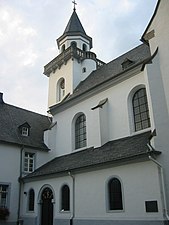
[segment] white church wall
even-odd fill
[[[168,190],[169,188],[169,178],[167,175],[169,168],[168,160],[169,156],[168,146],[169,132],[169,65],[168,61],[169,55],[168,51],[169,37],[169,26],[167,25],[169,20],[169,13],[168,15],[169,8],[169,4],[168,0],[161,0],[158,9],[154,18],[147,32],[154,31],[154,37],[149,40],[149,42],[152,55],[158,47],[158,52],[154,59],[152,64],[147,65],[147,81],[150,88],[149,92],[152,100],[152,105],[154,120],[154,127],[156,128],[157,136],[153,138],[153,145],[156,150],[162,151],[162,153],[158,160],[161,164],[164,170],[164,175],[166,190]],[[168,206],[169,208],[169,193],[166,191],[166,197]]]
[[[168,56],[169,55],[167,45],[168,47],[169,41],[169,26],[166,26],[169,20],[169,15],[168,13],[169,9],[169,5],[168,0],[162,0],[159,5],[159,9],[154,19],[147,32],[154,30],[154,34],[155,36],[151,39],[149,40],[151,52],[153,54],[157,48],[158,47],[159,52],[160,68],[163,82],[166,99],[168,110],[169,112],[169,87],[168,89],[169,83],[169,78],[168,73],[169,69]]]
[[[142,72],[106,90],[101,92],[96,95],[91,97],[90,100],[87,99],[59,113],[54,116],[54,121],[57,121],[57,128],[58,130],[55,141],[56,141],[56,149],[57,155],[61,155],[72,152],[74,149],[73,127],[72,122],[74,117],[77,113],[82,112],[86,115],[87,127],[87,147],[96,147],[100,146],[102,142],[101,137],[104,141],[108,141],[135,134],[135,132],[130,128],[132,127],[131,120],[131,116],[128,110],[128,96],[134,87],[140,85],[145,85],[145,81],[143,72]],[[99,102],[108,97],[107,108],[107,122],[101,121],[99,113],[99,109],[91,110],[93,107],[97,106]],[[105,130],[104,124],[107,127],[107,133],[108,137],[103,136],[102,130]],[[66,142],[62,141],[66,139]]]
[[[67,63],[62,65],[60,69],[58,68],[55,72],[51,72],[49,79],[48,96],[48,107],[53,105],[57,103],[58,102],[57,93],[57,84],[61,77],[65,79],[65,95],[69,93],[72,93],[73,84],[72,81],[72,76],[70,76],[72,73],[72,64],[70,59]]]
[[[150,162],[140,162],[142,163],[137,163],[114,167],[82,174],[78,174],[75,176],[76,184],[75,212],[76,216],[80,219],[88,218],[93,219],[100,218],[117,220],[116,219],[124,220],[122,219],[133,220],[146,220],[150,219],[158,220],[162,219],[162,208],[161,203],[160,188],[157,170],[157,166]],[[117,177],[121,180],[122,184],[123,198],[124,206],[124,210],[116,212],[114,211],[108,211],[107,207],[108,201],[106,184],[111,177]],[[150,201],[153,200],[157,200],[158,202],[159,212],[153,214],[146,213],[145,208],[145,201]]]
[[[73,89],[75,89],[80,82],[87,78],[90,73],[95,70],[96,70],[96,62],[94,60],[90,59],[86,59],[79,63],[78,60],[74,59],[73,64]],[[86,72],[83,71],[85,70]]]
[[[76,220],[126,220],[153,220],[157,221],[163,219],[160,191],[160,186],[158,177],[157,166],[152,162],[143,162],[108,168],[87,172],[84,171],[80,173],[73,173],[75,184],[75,196],[73,197],[73,182],[71,177],[67,175],[61,177],[44,179],[44,180],[35,181],[25,184],[23,192],[27,193],[33,186],[35,193],[35,212],[31,213],[27,211],[28,196],[24,194],[23,199],[22,216],[27,217],[31,216],[35,217],[40,216],[40,197],[41,191],[45,186],[49,186],[52,190],[54,195],[54,220],[63,219],[70,219],[73,214]],[[116,212],[114,211],[109,211],[107,206],[108,204],[107,186],[108,180],[113,177],[119,178],[122,184],[123,200],[124,210]],[[70,212],[60,212],[61,195],[60,192],[61,188],[66,183],[70,189]],[[158,201],[158,212],[154,213],[147,213],[145,209],[145,201],[153,201]],[[74,214],[73,211],[73,199],[75,200]]]

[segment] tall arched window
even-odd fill
[[[30,211],[34,211],[34,204],[35,198],[35,194],[33,189],[30,189],[29,191],[28,202],[29,200],[28,205],[28,210]]]
[[[135,131],[137,131],[150,127],[150,122],[149,111],[147,99],[146,90],[145,88],[142,88],[135,92],[135,93],[132,100],[133,112],[134,117],[134,121]]]
[[[75,123],[75,149],[81,148],[86,146],[87,143],[85,142],[87,142],[86,137],[86,116],[84,114],[80,114],[76,120]]]
[[[122,194],[121,183],[118,178],[113,178],[109,180],[108,185],[108,200],[109,204],[108,206],[109,208],[107,209],[112,210],[123,210]]]
[[[64,185],[61,190],[61,211],[69,211],[70,209],[70,191],[68,185]]]
[[[65,80],[66,79],[62,78],[58,81],[57,89],[58,97],[58,101],[61,101],[65,95]]]

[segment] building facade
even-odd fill
[[[44,133],[44,144],[50,151],[46,154],[49,161],[38,168],[20,179],[20,202],[19,221],[25,225],[66,225],[70,224],[79,225],[103,225],[116,224],[123,225],[129,224],[146,225],[153,224],[157,225],[168,224],[169,216],[168,217],[169,197],[168,190],[169,186],[168,165],[169,152],[168,148],[169,132],[169,92],[168,88],[169,82],[168,74],[169,68],[168,61],[169,29],[167,22],[169,18],[169,0],[159,0],[152,18],[141,38],[142,44],[108,63],[103,62],[97,58],[96,54],[90,51],[92,47],[92,38],[87,35],[79,19],[75,9],[72,14],[64,32],[57,40],[59,55],[44,67],[44,73],[49,79],[48,111],[52,119]],[[30,127],[29,121],[25,121],[24,126]],[[26,156],[30,158],[31,154]]]

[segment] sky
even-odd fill
[[[48,79],[43,73],[44,66],[58,55],[58,50],[56,40],[62,35],[71,15],[73,11],[73,7],[72,0],[0,0],[0,86],[0,90],[3,94],[4,102],[13,105],[32,111],[46,115],[47,110],[48,92]],[[107,62],[112,60],[140,44],[140,39],[153,14],[157,1],[158,0],[76,0],[77,4],[76,11],[86,32],[93,40],[93,47],[91,51],[96,53],[98,59]]]

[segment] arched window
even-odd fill
[[[61,211],[69,211],[70,209],[70,191],[68,185],[64,185],[61,190]]]
[[[61,50],[61,52],[65,51],[65,44],[63,44]]]
[[[28,202],[29,200],[28,205],[28,210],[30,211],[34,211],[34,204],[35,198],[35,194],[33,189],[30,189],[29,191]]]
[[[86,44],[83,44],[83,51],[86,51],[87,49],[87,48]]]
[[[142,88],[135,92],[135,93],[132,100],[133,112],[134,117],[134,121],[135,131],[137,131],[150,127],[150,122],[149,111],[147,99],[146,90],[145,88]]]
[[[86,67],[83,67],[82,72],[85,73],[86,71]]]
[[[75,122],[75,149],[81,148],[86,146],[87,143],[85,142],[87,141],[86,138],[86,116],[84,114],[80,114],[82,115],[79,115]]]
[[[109,210],[123,210],[122,193],[121,187],[121,183],[118,178],[113,178],[109,180],[108,185],[108,194]]]
[[[72,41],[71,44],[72,47],[75,48],[77,47],[77,43],[74,41]]]
[[[65,79],[63,78],[61,78],[58,82],[57,88],[58,92],[57,90],[58,94],[58,101],[61,101],[63,98],[65,94]]]

